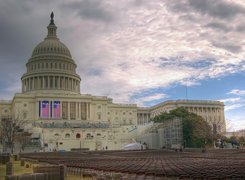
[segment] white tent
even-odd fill
[[[124,150],[141,150],[141,146],[143,146],[139,143],[136,142],[128,144],[123,147]]]

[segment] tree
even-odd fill
[[[21,146],[23,146],[23,145],[27,143],[25,142],[29,139],[27,138],[28,136],[30,141],[30,136],[31,134],[24,131],[24,127],[27,123],[27,121],[26,120],[22,120],[18,118],[3,118],[0,123],[0,132],[1,130],[0,138],[1,138],[4,149],[4,151],[7,147],[11,149],[11,153],[13,153],[15,148],[16,143],[17,143]]]
[[[184,147],[203,147],[208,144],[212,144],[212,140],[213,136],[211,126],[200,116],[196,114],[188,112],[184,107],[180,107],[168,112],[164,112],[159,115],[154,117],[152,121],[156,123],[172,120],[175,118],[178,118],[182,120],[183,136]]]

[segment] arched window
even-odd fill
[[[86,138],[89,139],[93,139],[93,136],[89,133],[87,133]]]
[[[70,134],[68,133],[66,133],[65,136],[65,138],[70,138]]]
[[[77,133],[76,135],[76,139],[80,139],[81,136],[80,133]]]
[[[60,135],[57,133],[56,132],[54,136],[57,137]]]

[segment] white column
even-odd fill
[[[24,81],[26,80],[22,80],[22,92],[24,92]]]
[[[30,79],[30,90],[33,88],[32,83],[32,78],[28,78]]]
[[[62,101],[60,101],[60,119],[62,119]]]
[[[78,117],[80,121],[81,119],[81,104],[82,103],[78,102]]]
[[[50,111],[51,101],[49,101],[49,112],[48,110],[49,113],[48,118],[50,118],[51,112]]]
[[[69,121],[70,119],[70,102],[68,100],[68,117],[67,115]]]
[[[55,76],[53,76],[53,78],[52,87],[55,88]]]
[[[48,80],[50,80],[48,75],[47,77],[48,85],[47,87],[49,90],[50,86],[50,81]]]
[[[89,120],[89,104],[90,103],[86,102],[86,118],[84,119]]]
[[[32,85],[32,89],[34,89],[34,79],[33,77],[31,81]]]
[[[42,78],[41,89],[43,89],[45,84],[45,80],[43,75],[41,78]]]
[[[27,81],[27,85],[28,87],[27,89],[29,92],[30,88],[30,78],[28,78]]]
[[[57,84],[58,87],[56,88],[61,89],[60,86],[60,76],[58,76],[57,81],[58,81]]]

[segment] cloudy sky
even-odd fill
[[[52,0],[21,0],[0,0],[0,63],[0,99],[11,99],[16,92],[20,92],[21,83],[20,78],[25,71],[25,64],[30,57],[34,47],[45,38],[51,10],[55,12],[55,23],[58,27],[58,38],[67,45],[78,66],[77,71],[82,78],[81,89],[82,93],[97,95],[106,95],[113,98],[114,102],[127,103],[136,103],[140,106],[150,106],[166,100],[187,99],[222,100],[225,104],[225,115],[229,122],[229,130],[236,130],[245,128],[245,6],[244,0],[123,0]]]

